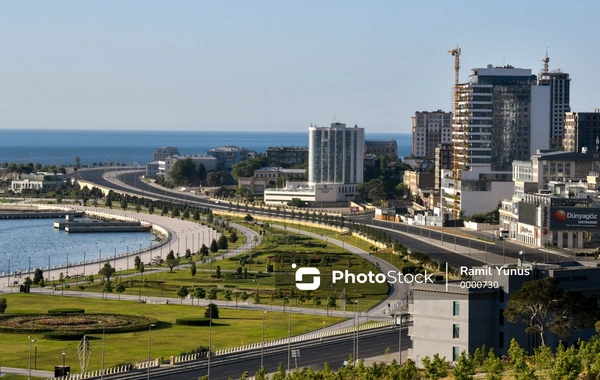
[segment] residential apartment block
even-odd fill
[[[435,149],[439,144],[452,142],[452,112],[444,112],[441,110],[430,112],[425,111],[421,112],[416,112],[414,117],[412,117],[412,157],[422,157],[428,159],[433,160],[435,156]]]

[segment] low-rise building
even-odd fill
[[[37,172],[39,173],[24,174],[20,174],[17,180],[11,180],[11,190],[16,193],[20,193],[29,190],[36,190],[47,191],[52,190],[64,183],[65,177],[63,174],[59,173]]]
[[[249,151],[245,148],[234,146],[219,146],[214,148],[207,151],[207,155],[210,156],[215,157],[217,166],[222,170],[231,171],[234,164],[244,161],[248,160],[249,156]]]
[[[254,171],[254,177],[240,177],[238,180],[238,186],[247,188],[253,194],[262,193],[265,189],[270,188],[277,187],[277,179],[281,177],[287,181],[289,180],[296,181],[300,180],[306,176],[306,169],[288,169],[277,167],[264,167]]]
[[[287,147],[283,146],[281,147],[269,147],[266,152],[267,164],[275,163],[294,165],[302,165],[308,163],[308,147]]]
[[[398,156],[398,147],[397,143],[395,139],[388,140],[378,139],[365,139],[365,155],[369,154],[373,154],[377,157],[380,156],[393,155],[397,160]]]
[[[164,161],[167,157],[172,156],[177,156],[180,154],[178,148],[170,146],[163,146],[156,148],[153,153],[152,160],[153,161]]]
[[[488,349],[492,347],[497,355],[505,355],[513,338],[526,350],[531,353],[540,343],[538,334],[526,334],[524,322],[511,323],[503,316],[511,294],[520,289],[525,282],[548,277],[558,278],[559,285],[563,290],[580,292],[587,298],[597,298],[600,294],[600,268],[594,263],[573,261],[547,264],[506,264],[502,266],[489,266],[477,269],[472,276],[473,281],[491,285],[487,287],[465,286],[465,281],[459,282],[412,284],[412,302],[409,306],[409,311],[412,315],[413,326],[409,327],[409,335],[412,341],[412,347],[409,351],[409,357],[421,366],[420,359],[437,354],[451,361],[456,361],[463,350],[471,354],[485,344]],[[546,344],[550,347],[556,347],[560,341],[569,345],[580,339],[586,339],[596,333],[594,329],[576,331],[570,339],[565,339],[551,333],[546,332]]]

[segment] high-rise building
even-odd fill
[[[547,54],[542,61],[544,64],[543,68],[538,75],[538,86],[549,86],[550,90],[550,129],[549,133],[550,145],[550,149],[560,149],[563,143],[565,123],[565,114],[571,111],[570,104],[570,82],[569,73],[563,73],[561,69],[549,71],[549,58]]]
[[[456,214],[461,211],[467,215],[490,211],[501,199],[510,197],[514,186],[511,180],[512,162],[516,160],[525,160],[538,150],[545,150],[549,149],[550,101],[550,86],[537,86],[537,79],[530,69],[515,68],[511,66],[495,67],[488,65],[487,67],[474,69],[470,81],[456,86],[455,107],[453,122],[454,165],[457,173],[442,171],[442,206]]]
[[[565,118],[565,134],[563,142],[563,148],[565,151],[576,152],[581,152],[583,148],[590,150],[597,149],[598,143],[597,139],[600,139],[600,109],[598,109],[594,112],[567,112]]]
[[[444,112],[441,110],[430,112],[425,111],[421,112],[415,112],[415,116],[412,119],[412,157],[422,157],[428,159],[433,160],[435,156],[435,149],[439,144],[452,142],[452,112]]]
[[[309,166],[308,175],[310,184],[322,184],[326,183],[337,184],[359,184],[363,182],[363,164],[365,147],[364,128],[360,128],[356,125],[352,128],[347,128],[345,123],[335,122],[329,127],[323,127],[309,126]]]

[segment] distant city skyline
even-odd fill
[[[571,75],[571,109],[575,112],[591,112],[600,105],[597,89],[600,85],[600,76],[595,69],[599,60],[595,14],[600,10],[600,2],[585,0],[574,3],[534,0],[526,2],[435,1],[413,2],[383,1],[376,2],[352,1],[305,2],[229,1],[215,2],[183,0],[171,4],[163,1],[87,2],[67,0],[52,2],[7,2],[0,5],[0,39],[3,49],[0,72],[2,79],[0,129],[202,130],[303,132],[313,125],[323,127],[337,121],[362,127],[369,133],[411,133],[411,117],[418,111],[451,111],[455,60],[446,52],[459,44],[462,50],[460,82],[467,82],[472,68],[508,64],[537,73],[543,66],[542,60],[548,50],[550,70],[561,69]]]

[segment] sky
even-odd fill
[[[446,51],[461,46],[461,82],[467,81],[472,68],[506,64],[531,69],[536,75],[548,50],[551,70],[561,69],[571,75],[571,110],[589,112],[600,106],[600,90],[598,23],[600,0],[581,0],[569,3],[552,0],[502,1],[407,1],[299,0],[139,1],[24,0],[0,2],[0,129],[103,129],[249,131],[306,131],[310,125],[325,126],[337,121],[366,128],[368,132],[409,133],[415,111],[451,110],[455,59]]]

